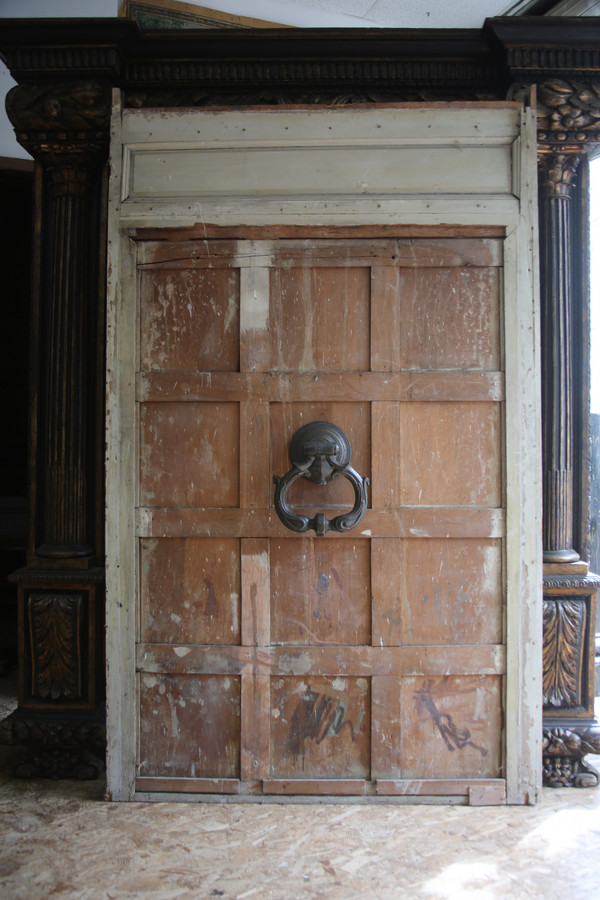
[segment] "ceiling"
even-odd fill
[[[514,4],[513,0],[254,0],[250,3],[245,0],[193,0],[194,5],[201,5],[238,15],[244,15],[282,24],[297,26],[348,27],[407,27],[411,28],[454,27],[480,27],[486,17],[502,15]]]
[[[183,0],[189,5],[202,6],[229,13],[297,27],[367,27],[430,28],[480,28],[488,17],[511,15],[543,14],[562,15],[595,15],[600,13],[600,0]],[[122,0],[0,0],[0,17],[116,17]]]
[[[247,16],[299,27],[319,26],[324,27],[395,27],[418,28],[480,28],[488,17],[511,15],[543,14],[562,15],[594,15],[600,13],[600,0],[509,0],[192,0],[193,5],[201,5],[237,15]]]

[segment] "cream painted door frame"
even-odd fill
[[[108,792],[113,799],[198,798],[193,782],[179,794],[148,791],[146,782],[135,782],[140,772],[140,685],[145,665],[140,632],[140,541],[160,535],[163,510],[184,505],[179,500],[154,507],[139,477],[140,410],[145,394],[140,324],[144,241],[176,239],[209,243],[209,237],[248,234],[251,244],[258,228],[269,227],[289,237],[315,226],[332,236],[356,227],[363,240],[370,228],[395,235],[432,237],[481,229],[501,234],[501,340],[503,363],[502,488],[495,510],[502,542],[503,634],[493,653],[499,654],[505,729],[502,735],[502,771],[507,803],[535,803],[541,786],[541,539],[538,304],[535,265],[537,219],[535,121],[532,111],[511,103],[406,105],[347,109],[254,109],[210,112],[196,111],[121,110],[117,91],[114,104],[109,239],[108,397],[107,418],[107,532]],[[245,288],[249,299],[240,310],[240,328],[257,342],[269,321],[261,266],[247,269]],[[466,794],[457,789],[456,802],[504,802],[504,794],[474,783]],[[413,789],[400,778],[378,793],[400,797]],[[185,364],[196,389],[211,378]],[[176,642],[171,653],[180,658],[194,651]],[[270,520],[265,533],[242,532],[261,541],[272,535]],[[181,509],[181,521],[197,521],[197,512]],[[228,792],[224,782],[215,789],[220,796]],[[376,784],[366,790],[378,796]]]

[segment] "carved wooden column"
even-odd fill
[[[574,510],[586,507],[577,502],[576,492],[585,490],[585,484],[576,484],[575,472],[584,465],[584,459],[575,459],[575,446],[580,447],[579,455],[585,454],[587,415],[582,399],[575,391],[574,366],[582,367],[589,378],[581,328],[577,328],[589,302],[583,281],[574,277],[582,255],[578,253],[581,229],[576,228],[574,199],[579,171],[585,167],[588,148],[600,140],[600,93],[591,85],[576,85],[558,81],[539,85],[538,137],[542,370],[543,462],[544,497],[543,530],[544,552],[544,784],[555,786],[597,786],[598,774],[583,761],[586,754],[600,752],[600,728],[594,716],[594,641],[597,591],[600,579],[589,573],[589,564],[582,557],[588,550],[576,537],[585,530],[574,525]]]
[[[571,563],[579,560],[579,555],[573,548],[573,354],[572,328],[571,215],[573,182],[580,159],[577,154],[541,151],[539,155],[539,195],[541,295],[543,444],[544,558],[545,563]]]
[[[19,85],[7,96],[7,109],[19,141],[36,160],[35,222],[33,283],[30,496],[31,526],[26,568],[12,576],[19,586],[19,709],[1,725],[0,740],[20,748],[18,774],[94,777],[103,758],[104,718],[101,706],[103,659],[102,642],[103,570],[97,563],[102,560],[102,486],[101,465],[103,392],[99,391],[104,344],[103,305],[105,169],[109,140],[110,89],[93,83],[70,82],[65,84]]]

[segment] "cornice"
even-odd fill
[[[504,54],[505,63],[514,81],[536,82],[568,73],[574,78],[578,72],[581,76],[600,73],[600,17],[508,17],[504,18],[491,18],[485,21],[483,32],[489,43]]]
[[[0,53],[19,84],[83,80],[118,86],[124,90],[126,106],[198,106],[257,103],[335,103],[505,99],[511,87],[539,85],[540,141],[546,148],[573,152],[600,139],[593,105],[600,96],[600,18],[513,17],[488,19],[482,30],[434,29],[201,29],[141,31],[136,22],[123,19],[0,19]]]
[[[143,32],[129,20],[28,20],[0,20],[0,52],[16,81],[34,83],[51,75],[52,80],[87,78],[122,86],[134,105],[156,104],[158,97],[170,106],[223,102],[265,102],[265,91],[278,102],[307,102],[330,102],[342,93],[351,100],[383,100],[491,99],[500,95],[502,72],[478,30],[344,29],[195,29]]]
[[[121,76],[123,59],[127,54],[127,47],[132,38],[141,35],[136,23],[128,20],[103,18],[91,19],[0,19],[0,56],[10,70],[12,76],[19,84],[80,79],[93,80],[117,84]]]

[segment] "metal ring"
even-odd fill
[[[351,454],[350,443],[344,432],[337,426],[324,422],[315,422],[304,426],[295,433],[291,443],[289,452],[292,468],[282,477],[274,476],[275,491],[274,496],[274,507],[281,522],[289,529],[297,533],[303,533],[312,528],[319,537],[331,530],[344,533],[355,527],[362,519],[367,508],[368,500],[367,488],[370,480],[362,476],[349,465]],[[311,518],[293,513],[287,504],[287,494],[292,484],[301,476],[317,484],[327,484],[341,477],[348,478],[354,490],[355,500],[353,509],[330,520],[321,512]]]

